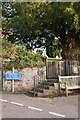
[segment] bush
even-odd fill
[[[12,44],[6,40],[2,40],[3,49],[2,47],[3,50],[1,51],[3,51],[2,56],[5,60],[5,58],[12,60],[9,62],[4,62],[3,60],[3,65],[4,69],[12,69],[13,65],[15,68],[21,68],[21,69],[25,67],[33,67],[40,66],[44,66],[44,64],[42,60],[42,57],[41,57],[29,50],[28,52],[28,50],[24,50],[20,47],[17,47],[13,44]]]
[[[37,50],[36,53],[38,56],[42,56],[43,51],[41,50]]]
[[[37,66],[41,66],[40,67],[44,66],[44,63],[42,61],[38,61],[37,64]]]

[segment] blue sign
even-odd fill
[[[20,80],[20,73],[6,73],[6,79],[9,80]]]

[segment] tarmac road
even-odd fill
[[[64,97],[47,98],[38,98],[30,97],[26,95],[22,94],[4,94],[3,94],[1,99],[0,97],[0,103],[2,103],[2,118],[79,118],[79,102],[78,100],[80,96],[79,95]]]

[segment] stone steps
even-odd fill
[[[55,96],[56,92],[55,91],[56,89],[54,85],[54,81],[58,81],[54,79],[49,79],[44,82],[39,84],[38,85],[35,89],[35,96],[41,97],[54,96]],[[30,92],[32,93],[33,94],[34,94],[34,90]]]
[[[36,88],[35,91],[35,96],[42,97],[51,96],[55,94],[55,87],[53,86],[49,86],[49,88],[48,89]],[[34,91],[29,91],[29,93],[34,94]]]
[[[48,89],[49,89],[50,85],[38,85],[37,88]]]
[[[54,86],[54,81],[46,81],[42,83],[39,83],[39,85],[49,85]]]
[[[58,82],[58,79],[47,79],[47,82]]]

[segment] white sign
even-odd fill
[[[73,67],[73,71],[74,73],[78,73],[78,68],[77,67]]]

